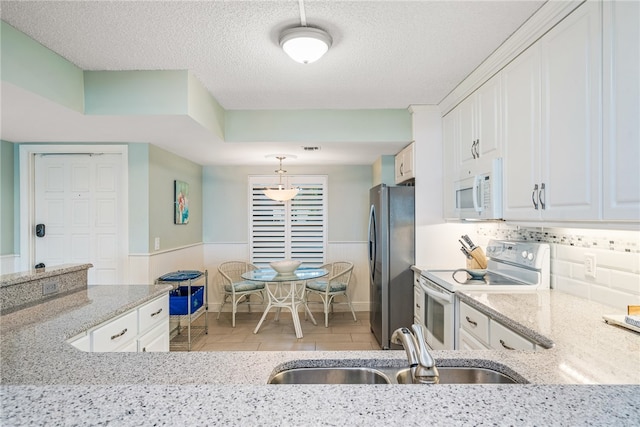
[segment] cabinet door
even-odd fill
[[[501,137],[500,133],[501,105],[501,79],[499,73],[481,86],[476,92],[476,137],[479,142],[477,148],[480,161],[484,164],[490,165],[493,158],[500,157],[501,153]]]
[[[459,137],[457,146],[459,165],[463,174],[472,173],[475,161],[474,154],[474,142],[477,138],[475,128],[475,93],[466,99],[456,108],[459,113]]]
[[[503,166],[504,176],[503,182],[504,200],[503,212],[505,220],[532,219],[540,219],[540,211],[535,209],[532,198],[534,186],[538,184],[539,174],[538,162],[540,146],[540,56],[539,45],[533,45],[502,70],[502,96],[503,102],[502,113],[504,152]]]
[[[601,170],[600,166],[601,134],[600,120],[601,44],[600,2],[586,2],[541,39],[542,93],[541,177],[540,184],[546,187],[540,194],[545,206],[542,214],[544,219],[567,220],[599,220]]]
[[[454,185],[455,181],[459,179],[459,172],[458,161],[456,157],[458,134],[458,119],[459,113],[456,108],[443,117],[443,174],[444,186],[443,205],[443,211],[444,218],[455,218],[455,210]]]
[[[168,352],[170,345],[169,320],[167,317],[163,323],[157,326],[149,332],[141,337],[138,341],[137,351],[142,352]]]
[[[403,150],[403,174],[405,180],[415,178],[414,171],[414,143],[413,142]]]
[[[604,124],[603,159],[603,219],[608,220],[640,220],[640,83],[640,1],[609,1],[603,3],[604,41],[603,126]]]
[[[489,348],[483,344],[475,338],[469,333],[465,329],[459,328],[459,341],[458,350],[484,350]]]

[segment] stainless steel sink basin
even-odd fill
[[[515,380],[508,376],[500,372],[491,369],[471,367],[438,367],[439,375],[439,384],[518,384]],[[399,371],[395,374],[395,378],[398,384],[412,384],[410,370],[407,368]]]
[[[311,368],[297,368],[285,370],[276,374],[269,380],[269,384],[412,384],[409,368],[378,368],[352,367],[313,367]],[[440,384],[519,384],[516,380],[502,373],[491,369],[475,367],[439,367]]]
[[[298,368],[286,370],[277,374],[270,379],[269,384],[386,384],[390,383],[390,379],[383,373],[374,369],[358,367],[334,367],[330,368]]]

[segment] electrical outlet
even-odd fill
[[[585,254],[584,263],[584,273],[586,277],[594,278],[595,280],[596,276],[596,269],[597,267],[596,262],[596,258],[595,254],[587,253]]]
[[[43,296],[51,294],[58,292],[58,284],[55,282],[50,282],[48,283],[43,283],[42,288],[42,294]]]
[[[159,237],[155,237],[154,248],[154,250],[159,250],[160,248],[160,239]]]

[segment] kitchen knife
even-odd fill
[[[459,241],[462,246],[465,250],[469,251],[471,250],[465,242],[463,242],[460,238]]]
[[[472,260],[470,259],[474,259],[465,247],[461,247],[460,249],[463,254],[465,254],[466,258]]]
[[[464,235],[460,237],[468,244],[470,248],[469,250],[472,251],[478,247],[471,241],[471,240],[468,235]]]

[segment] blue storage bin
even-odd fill
[[[185,315],[189,314],[189,299],[188,294],[189,286],[181,286],[169,293],[170,315]],[[204,299],[204,286],[191,286],[191,315],[195,312],[203,305]]]
[[[158,281],[179,282],[196,279],[203,275],[203,273],[199,271],[195,270],[179,270],[179,271],[168,273],[160,277]]]

